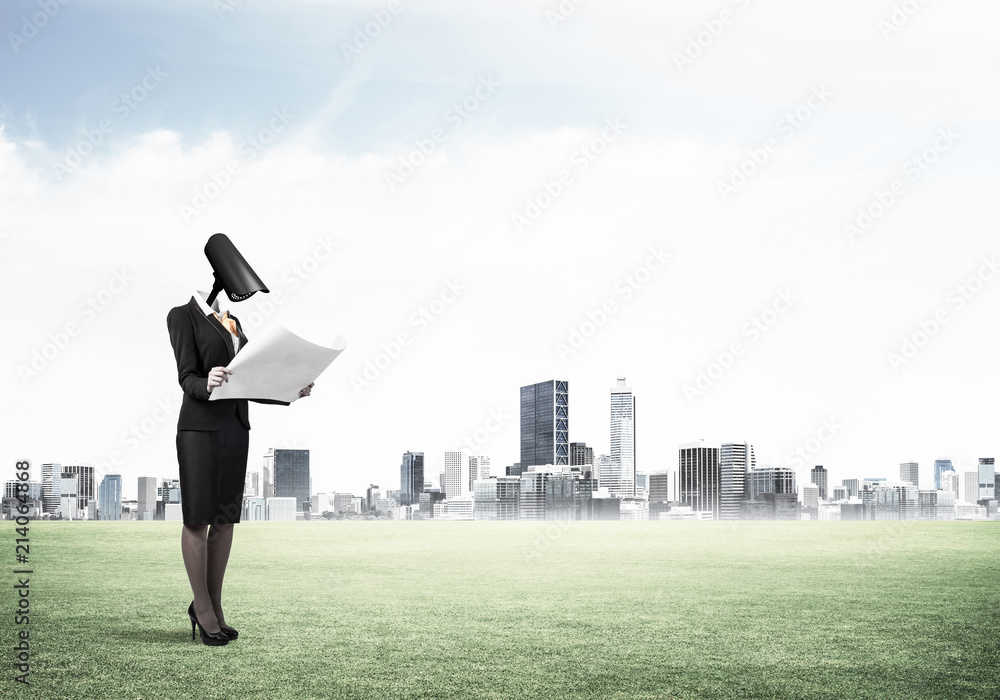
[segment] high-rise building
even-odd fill
[[[400,469],[400,489],[399,504],[405,506],[417,504],[419,500],[419,494],[424,491],[424,453],[407,451],[403,454]]]
[[[949,491],[954,494],[957,500],[961,500],[961,491],[960,484],[961,480],[958,473],[954,470],[948,470],[950,471],[945,471],[940,474],[941,489],[939,490]]]
[[[474,503],[474,520],[519,520],[520,477],[502,476],[498,477],[479,479],[474,483],[473,495]]]
[[[138,477],[137,513],[136,520],[151,520],[156,511],[157,491],[157,479],[154,477]]]
[[[995,462],[994,458],[985,458],[979,458],[978,469],[979,492],[977,501],[992,500],[994,496],[995,482]]]
[[[755,456],[753,446],[748,443],[722,443],[719,459],[720,493],[720,509],[719,520],[737,520],[741,518],[742,503],[746,499],[747,491],[746,478],[749,470],[756,466]]]
[[[819,489],[818,485],[810,483],[812,484],[803,485],[802,490],[802,506],[805,508],[817,508],[819,504]]]
[[[594,452],[592,447],[588,447],[585,442],[572,442],[570,445],[570,466],[579,466],[594,465]]]
[[[848,490],[848,498],[856,498],[859,496],[860,488],[860,483],[858,479],[842,479],[842,485]]]
[[[311,507],[310,498],[310,451],[306,449],[282,449],[272,448],[273,452],[274,478],[273,486],[275,498],[296,498],[295,512],[303,512]]]
[[[538,465],[569,465],[568,414],[568,381],[551,380],[546,382],[520,387],[520,465],[527,467]]]
[[[96,494],[96,490],[94,480],[94,467],[81,465],[64,464],[61,468],[61,474],[70,474],[77,477],[77,495],[78,503],[77,508],[80,510],[85,510],[89,501],[95,500]]]
[[[467,454],[463,451],[446,451],[444,457],[444,464],[445,468],[443,490],[446,495],[446,499],[470,496],[470,483],[469,460]]]
[[[828,471],[821,465],[817,465],[810,471],[811,482],[817,486],[819,490],[819,500],[826,500],[828,492]]]
[[[979,472],[978,471],[965,471],[960,474],[960,501],[970,504],[976,504],[979,497]]]
[[[940,490],[944,489],[941,482],[941,475],[946,472],[955,470],[950,459],[937,459],[934,463],[934,490]]]
[[[705,446],[703,441],[693,443],[683,444],[679,446],[678,487],[677,501],[684,505],[690,506],[694,511],[712,511],[714,520],[720,518],[720,495],[719,448]]]
[[[625,376],[618,376],[616,386],[611,388],[610,418],[610,440],[611,450],[610,479],[608,483],[601,482],[602,487],[607,486],[612,496],[627,497],[635,497],[635,473],[636,469],[635,450],[635,400],[631,388],[627,386]]]
[[[524,472],[519,478],[520,482],[519,511],[519,520],[545,520],[545,485],[551,474],[546,471],[529,470]]]
[[[899,475],[902,482],[910,484],[915,487],[919,485],[918,478],[918,462],[904,462],[899,465]]]
[[[108,474],[103,477],[98,490],[98,511],[100,520],[121,520],[122,478],[120,474]]]
[[[474,482],[478,479],[488,479],[490,476],[490,457],[485,455],[471,455],[469,458],[469,489],[468,493],[472,493]]]
[[[748,498],[752,500],[763,494],[771,493],[784,494],[797,494],[796,475],[793,469],[786,467],[761,467],[751,469],[748,478]]]
[[[64,519],[74,520],[79,518],[78,495],[78,475],[64,472],[60,476],[60,497],[59,512]]]
[[[54,514],[59,507],[60,499],[60,489],[62,469],[62,465],[57,463],[46,463],[41,466],[42,474],[42,495],[45,513]]]
[[[261,495],[265,500],[274,496],[274,449],[272,448],[264,455],[262,469],[262,486]]]

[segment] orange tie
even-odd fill
[[[239,336],[237,330],[236,321],[228,317],[228,309],[225,313],[224,311],[221,318],[218,313],[214,314],[223,326],[227,328],[232,335],[238,338]]]

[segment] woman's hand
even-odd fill
[[[232,371],[225,367],[219,366],[212,368],[208,376],[207,389],[210,394],[214,388],[222,385],[223,382],[228,382],[228,375],[232,374]]]
[[[306,387],[300,390],[299,395],[300,398],[312,395],[311,394],[311,390],[314,386],[314,382]]]

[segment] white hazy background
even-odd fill
[[[137,476],[176,477],[175,430],[180,391],[165,322],[167,312],[213,282],[202,248],[211,233],[227,233],[272,291],[229,306],[248,330],[275,319],[323,343],[342,333],[349,347],[318,381],[313,395],[286,408],[251,404],[251,470],[270,446],[311,449],[313,492],[398,488],[401,453],[424,451],[428,476],[443,467],[443,453],[470,437],[498,473],[519,458],[518,387],[558,377],[570,383],[570,439],[609,452],[609,389],[623,373],[637,398],[637,469],[675,469],[678,442],[750,441],[760,464],[797,467],[801,484],[814,463],[828,467],[831,487],[845,477],[897,476],[900,461],[920,461],[922,488],[930,488],[932,461],[943,456],[968,469],[982,456],[998,456],[996,343],[1000,292],[996,209],[1000,64],[995,32],[1000,6],[979,2],[624,1],[210,2],[76,0],[70,3],[4,2],[0,71],[0,278],[4,294],[0,465],[11,479],[17,459],[41,462],[87,463],[124,476],[125,496],[135,497]],[[895,179],[906,190],[853,241],[844,231]],[[772,138],[775,148],[745,183],[724,199],[718,186]],[[783,295],[795,299],[756,337],[746,329]],[[615,136],[582,170],[579,150],[603,136]],[[573,176],[556,198],[544,196],[562,170]],[[386,182],[406,158],[418,164],[403,181]],[[914,181],[912,158],[928,151],[933,161]],[[651,248],[669,255],[669,262],[646,274]],[[616,309],[600,324],[587,318],[608,301]],[[521,225],[529,199],[548,206]],[[430,157],[412,156],[438,130]],[[465,100],[476,109],[459,118],[452,106]],[[428,323],[413,317],[425,308],[440,312]],[[624,295],[629,274],[644,281]],[[786,117],[803,106],[796,129]]]

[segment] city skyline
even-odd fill
[[[657,443],[751,441],[759,464],[829,468],[831,481],[874,473],[892,477],[901,462],[949,458],[963,471],[1000,452],[992,403],[1000,378],[991,371],[1000,259],[989,221],[1000,175],[991,159],[1000,138],[992,123],[1000,90],[993,28],[1000,7],[925,4],[900,27],[890,23],[891,8],[859,0],[809,7],[787,0],[733,8],[733,23],[717,26],[720,8],[711,2],[587,4],[555,24],[535,2],[408,5],[364,49],[346,51],[383,3],[243,3],[222,18],[204,3],[91,0],[66,4],[34,34],[0,51],[0,178],[0,279],[13,303],[4,312],[16,335],[3,352],[0,462],[91,464],[96,474],[121,473],[128,493],[140,475],[176,476],[175,423],[181,395],[165,325],[166,312],[213,282],[202,248],[213,233],[226,232],[272,291],[228,306],[253,342],[265,323],[278,321],[317,343],[344,336],[348,348],[317,381],[313,395],[287,406],[251,406],[250,465],[269,447],[309,450],[316,489],[355,491],[396,478],[401,451],[419,448],[436,471],[448,450],[491,454],[494,468],[518,455],[518,387],[555,377],[570,384],[574,401],[568,438],[610,455],[606,387],[623,374],[642,401],[635,449],[646,471],[654,471]],[[6,5],[18,33],[39,9],[36,2],[13,0]],[[108,371],[114,367],[115,400],[107,402]]]

